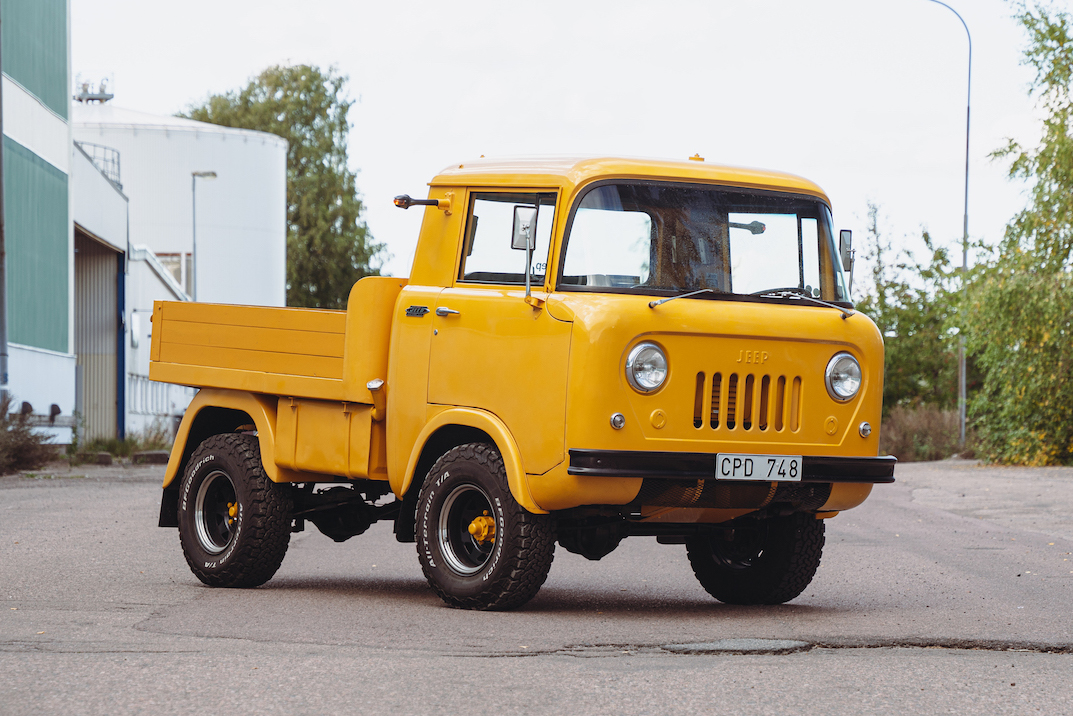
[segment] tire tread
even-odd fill
[[[260,586],[272,578],[281,565],[289,544],[290,530],[291,497],[284,486],[271,482],[264,471],[257,438],[251,435],[236,433],[227,433],[213,436],[205,440],[191,456],[190,465],[196,465],[201,455],[216,451],[230,454],[246,477],[232,476],[235,481],[246,479],[250,498],[248,504],[243,506],[244,529],[248,531],[246,545],[238,547],[228,565],[220,569],[209,571],[197,562],[183,544],[184,556],[193,573],[205,584],[216,587],[247,588]],[[180,541],[184,539],[180,530]]]
[[[449,605],[467,609],[497,611],[515,609],[533,598],[547,579],[554,555],[555,536],[550,517],[529,513],[515,501],[506,485],[504,462],[498,451],[491,445],[484,443],[470,443],[453,448],[440,457],[428,475],[439,474],[451,463],[461,460],[472,461],[484,466],[490,473],[503,479],[505,508],[512,512],[514,519],[507,521],[514,529],[505,537],[516,544],[517,550],[504,557],[512,563],[503,576],[493,582],[486,591],[474,596],[462,597],[448,593],[438,583],[428,566],[422,561],[422,570],[434,592]],[[419,503],[423,504],[432,480],[426,480]]]
[[[810,513],[798,513],[782,519],[788,521],[780,526],[780,533],[785,531],[783,543],[768,546],[771,557],[758,564],[742,569],[728,568],[716,562],[712,555],[712,549],[707,537],[693,539],[687,542],[687,555],[695,575],[702,586],[711,596],[724,603],[746,605],[771,605],[785,603],[799,596],[810,584],[819,566],[825,541],[825,524]]]

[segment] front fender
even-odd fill
[[[474,428],[483,432],[491,438],[502,456],[507,475],[508,486],[515,500],[530,513],[547,514],[536,502],[529,489],[527,477],[524,471],[518,446],[506,425],[492,413],[472,408],[451,408],[438,413],[428,421],[416,439],[400,484],[392,483],[392,489],[398,495],[404,495],[413,483],[418,463],[429,439],[440,429],[451,426],[460,426]]]

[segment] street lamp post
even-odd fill
[[[968,192],[969,170],[969,148],[971,105],[971,71],[972,51],[971,34],[966,23],[959,13],[950,6],[939,0],[929,0],[948,9],[955,14],[965,29],[968,40],[968,65],[966,131],[963,237],[962,291],[965,292],[966,286],[968,237]],[[959,407],[960,445],[964,447],[966,440],[966,374],[965,339],[962,332],[959,336],[959,394],[958,401]]]
[[[214,180],[217,176],[216,171],[194,171],[192,174],[192,255],[191,278],[191,297],[195,302],[197,299],[197,254],[196,231],[196,183],[198,178],[209,180]]]

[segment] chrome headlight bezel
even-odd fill
[[[830,397],[838,402],[843,403],[851,401],[859,394],[860,388],[863,383],[863,374],[858,360],[850,353],[843,351],[834,355],[828,363],[825,372],[825,384]],[[841,390],[835,386],[843,386]],[[847,383],[852,389],[847,389]],[[851,374],[846,374],[848,369]],[[854,377],[851,373],[856,372]]]
[[[650,394],[656,392],[665,385],[669,372],[669,363],[665,351],[656,343],[649,341],[644,341],[633,347],[628,354],[625,364],[625,372],[627,380],[631,387],[643,394]],[[658,381],[650,379],[646,380],[639,378],[637,374],[640,367],[648,364],[648,359],[654,355],[662,364],[662,369],[658,369],[662,374]]]

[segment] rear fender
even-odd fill
[[[238,391],[205,388],[199,391],[189,406],[179,426],[169,460],[163,485],[165,489],[172,485],[183,473],[190,456],[202,441],[215,434],[231,432],[245,424],[252,423],[256,430],[259,443],[262,463],[266,474],[272,482],[286,482],[301,481],[301,473],[277,467],[274,456],[277,397]]]

